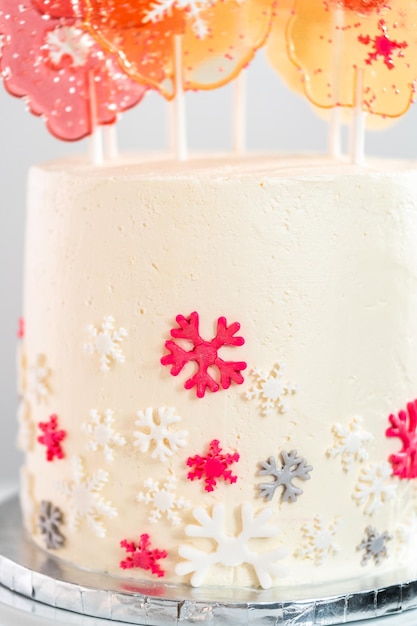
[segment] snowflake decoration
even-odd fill
[[[150,549],[151,543],[149,534],[142,534],[138,543],[130,542],[123,540],[119,543],[122,549],[123,547],[130,556],[120,562],[120,568],[126,570],[126,569],[139,568],[145,570],[150,570],[152,574],[162,577],[165,575],[165,571],[161,569],[160,565],[157,561],[164,559],[169,555],[166,550]]]
[[[56,414],[51,415],[48,422],[39,422],[38,425],[43,434],[43,435],[38,436],[37,441],[41,444],[46,446],[46,455],[47,461],[52,462],[54,458],[63,459],[65,456],[61,443],[65,438],[67,434],[65,430],[58,430],[58,416]]]
[[[45,403],[51,393],[50,382],[51,371],[48,366],[46,356],[41,354],[37,356],[35,363],[28,368],[28,392],[34,395],[39,403]]]
[[[199,314],[194,312],[187,318],[179,314],[176,318],[179,328],[171,329],[171,336],[176,339],[188,341],[194,346],[191,350],[187,351],[174,341],[170,340],[166,341],[165,348],[171,353],[161,358],[161,365],[171,365],[170,375],[177,376],[190,361],[194,361],[197,365],[197,372],[186,381],[184,386],[187,390],[196,387],[196,395],[200,398],[204,397],[207,387],[214,393],[221,388],[228,389],[232,383],[243,384],[243,377],[241,373],[247,366],[246,362],[225,361],[219,357],[219,350],[225,346],[241,346],[245,343],[243,337],[234,337],[235,333],[239,330],[240,324],[236,322],[227,327],[226,317],[218,317],[216,336],[210,341],[203,340],[199,333]],[[216,381],[209,372],[209,368],[217,368],[220,374],[220,380]]]
[[[332,429],[335,439],[333,446],[327,450],[327,455],[332,458],[340,456],[344,472],[348,472],[352,467],[354,461],[362,462],[368,459],[368,452],[363,445],[373,441],[373,435],[362,428],[363,420],[361,417],[354,417],[348,426],[345,427],[338,423],[334,424]]]
[[[25,337],[25,321],[24,317],[20,317],[18,320],[18,324],[17,337],[19,340],[23,340]],[[0,45],[0,49],[1,51],[1,47]]]
[[[284,413],[287,409],[285,398],[296,393],[296,386],[284,380],[282,371],[284,367],[283,365],[275,364],[270,373],[257,368],[253,369],[251,373],[255,381],[254,385],[247,391],[245,392],[244,397],[249,400],[256,399],[260,401],[261,413],[264,416],[269,416],[275,410],[279,413]]]
[[[35,534],[36,530],[36,508],[33,494],[34,492],[34,477],[24,465],[20,471],[20,487],[19,492],[20,504],[23,515],[24,523],[29,533]]]
[[[178,564],[175,571],[179,575],[186,575],[193,573],[191,580],[191,585],[198,588],[203,582],[210,568],[217,564],[227,567],[237,567],[247,564],[252,566],[260,584],[265,590],[272,585],[272,577],[286,576],[288,571],[275,563],[288,555],[285,549],[269,549],[264,552],[257,552],[249,548],[249,540],[275,537],[279,532],[277,527],[267,523],[273,515],[271,508],[266,508],[255,514],[249,502],[242,504],[240,512],[241,524],[239,525],[240,531],[233,538],[224,532],[225,519],[225,507],[223,503],[218,503],[213,506],[212,516],[201,506],[193,510],[193,515],[198,525],[187,525],[184,532],[188,537],[210,539],[217,545],[213,551],[207,552],[200,550],[189,544],[182,544],[179,548],[179,553],[186,561]]]
[[[50,502],[46,501],[41,501],[40,511],[38,519],[38,528],[45,541],[45,544],[48,549],[58,549],[64,546],[65,540],[64,536],[60,533],[60,527],[63,522],[63,515],[59,508],[55,506]]]
[[[387,532],[380,534],[378,532],[374,527],[368,526],[365,530],[366,536],[357,547],[357,551],[364,550],[364,554],[360,565],[365,566],[372,558],[377,566],[380,564],[382,560],[388,557],[388,555],[386,543],[392,539],[392,536]]]
[[[173,9],[184,10],[186,14],[192,21],[192,30],[199,39],[204,39],[209,33],[209,29],[207,23],[201,16],[202,11],[213,5],[213,1],[207,0],[158,0],[150,4],[151,9],[145,12],[145,16],[142,21],[145,23],[156,23],[161,21],[172,14]]]
[[[157,523],[164,515],[173,525],[177,525],[182,521],[177,511],[191,508],[191,502],[186,500],[182,497],[177,497],[175,493],[176,481],[175,476],[171,475],[160,486],[158,481],[148,478],[144,483],[147,492],[138,492],[137,501],[141,503],[143,502],[153,507],[148,519],[152,523]]]
[[[69,482],[64,482],[60,484],[61,491],[71,502],[70,512],[67,521],[69,529],[73,532],[77,531],[80,527],[83,520],[86,520],[87,524],[99,538],[104,538],[106,534],[106,530],[103,522],[103,516],[111,519],[115,518],[118,514],[116,509],[112,506],[111,502],[104,500],[100,493],[109,481],[109,476],[107,472],[101,469],[90,476],[86,475],[83,462],[80,456],[75,456],[72,461],[72,469],[73,481]]]
[[[205,490],[210,493],[217,485],[217,479],[222,478],[232,484],[237,481],[237,476],[233,476],[231,470],[227,468],[234,462],[238,462],[240,457],[238,453],[222,453],[222,449],[218,440],[212,440],[209,446],[209,450],[206,456],[196,455],[187,459],[187,466],[195,469],[187,474],[187,478],[192,481],[195,479],[204,479],[205,485]]]
[[[311,522],[305,523],[301,528],[303,535],[304,545],[295,552],[295,556],[301,558],[312,559],[317,566],[322,565],[326,556],[332,556],[338,553],[339,547],[333,542],[333,538],[340,526],[340,518],[336,518],[328,526],[321,515],[316,515]]]
[[[115,329],[115,319],[111,316],[106,316],[103,322],[99,328],[93,325],[89,325],[87,329],[89,340],[84,346],[84,351],[88,354],[98,353],[100,362],[100,369],[104,372],[109,371],[112,363],[115,361],[121,363],[125,363],[125,357],[121,349],[120,344],[128,334],[124,328]]]
[[[395,68],[395,64],[393,58],[394,53],[397,52],[401,55],[401,51],[407,48],[408,44],[406,41],[402,42],[398,42],[389,38],[387,25],[382,18],[378,23],[378,28],[381,34],[372,38],[368,35],[358,35],[358,41],[366,46],[371,45],[373,51],[369,53],[365,61],[366,65],[371,65],[380,58],[382,58],[384,64],[389,70],[393,70]]]
[[[135,421],[135,425],[141,429],[134,432],[134,446],[139,447],[140,451],[144,453],[148,452],[152,444],[155,444],[150,456],[164,462],[181,448],[185,446],[188,435],[188,432],[184,430],[178,431],[172,431],[171,426],[181,421],[181,417],[176,414],[176,410],[171,407],[159,407],[157,410],[157,418],[154,414],[154,410],[151,406],[144,411],[138,411],[137,415],[139,419]]]
[[[86,65],[91,49],[94,45],[94,41],[86,31],[73,26],[60,26],[47,32],[45,38],[45,49],[47,52],[49,60],[54,68],[58,68],[62,67],[64,62],[69,62],[70,67],[78,68]]]
[[[271,457],[266,461],[262,462],[258,475],[262,476],[269,475],[275,479],[272,483],[262,483],[258,486],[259,490],[259,496],[264,498],[268,501],[272,500],[276,490],[282,485],[281,502],[296,502],[298,496],[304,493],[302,489],[294,485],[292,481],[296,478],[305,481],[311,478],[309,474],[313,468],[307,464],[304,458],[297,456],[297,451],[293,450],[287,454],[286,450],[281,452],[282,464],[281,468],[277,468],[275,458]]]
[[[22,451],[27,452],[32,450],[35,442],[35,438],[36,430],[34,421],[32,419],[31,408],[30,404],[27,400],[23,399],[19,401],[18,412],[18,424],[17,447]]]
[[[364,505],[365,513],[371,516],[375,514],[383,505],[393,497],[396,491],[396,485],[387,483],[392,473],[391,466],[387,463],[374,464],[366,468],[362,469],[359,479],[352,496],[358,505]]]
[[[402,443],[402,449],[397,453],[390,455],[389,460],[392,466],[393,474],[401,479],[412,478],[417,478],[417,400],[416,401],[407,404],[407,411],[401,410],[397,416],[392,414],[388,417],[391,425],[386,431],[386,437],[398,437]]]
[[[104,412],[104,416],[94,409],[90,411],[91,422],[87,424],[85,422],[82,426],[82,430],[89,436],[88,449],[95,452],[100,449],[103,451],[105,460],[111,463],[114,459],[114,446],[124,446],[126,443],[126,439],[113,429],[113,425],[115,421],[113,415],[113,411],[109,409]]]

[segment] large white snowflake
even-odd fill
[[[109,409],[104,412],[104,414],[100,414],[96,409],[90,411],[91,422],[82,424],[82,430],[88,435],[89,439],[87,445],[89,450],[93,451],[102,450],[106,461],[110,462],[114,460],[114,448],[117,446],[124,446],[126,443],[126,439],[112,427],[115,421],[113,411]]]
[[[153,446],[151,458],[157,458],[161,461],[164,462],[181,448],[185,446],[188,434],[185,430],[176,431],[171,429],[171,426],[181,421],[181,417],[177,415],[176,410],[171,407],[158,407],[156,416],[153,407],[149,407],[144,411],[140,410],[137,414],[138,418],[134,423],[142,430],[134,431],[134,445],[139,447],[140,451],[146,453]]]
[[[339,548],[333,541],[334,536],[340,526],[340,518],[335,518],[330,524],[326,524],[321,515],[316,515],[311,522],[304,523],[301,528],[303,535],[304,545],[295,551],[295,556],[302,558],[312,559],[317,566],[322,564],[326,556],[331,556],[337,553]]]
[[[193,515],[199,525],[186,525],[185,534],[189,537],[201,538],[214,540],[216,547],[211,553],[200,550],[189,544],[182,544],[179,548],[179,555],[187,560],[176,565],[176,573],[181,576],[193,573],[190,584],[196,588],[202,584],[210,568],[214,565],[219,564],[226,567],[238,567],[244,564],[252,565],[260,585],[265,589],[271,586],[273,577],[282,577],[288,574],[287,569],[275,563],[287,556],[287,551],[281,548],[259,552],[252,549],[249,544],[250,540],[275,537],[279,531],[277,527],[267,523],[273,515],[272,509],[266,508],[255,514],[249,502],[242,504],[240,514],[241,522],[238,526],[240,531],[234,537],[227,534],[224,529],[225,521],[225,506],[221,503],[216,503],[213,508],[211,517],[204,507],[198,507],[193,510]]]
[[[27,389],[28,393],[34,396],[38,403],[44,403],[46,402],[51,391],[50,382],[51,371],[48,366],[46,356],[42,354],[38,354],[34,363],[30,365],[27,371]]]
[[[388,501],[393,498],[396,492],[396,486],[392,481],[392,466],[388,463],[382,463],[378,464],[374,464],[362,469],[352,497],[356,501],[357,505],[364,505],[364,509],[365,513],[372,516]]]
[[[344,472],[348,472],[351,469],[354,462],[362,462],[368,459],[368,453],[364,445],[373,441],[373,435],[362,428],[363,420],[361,417],[354,417],[346,428],[339,423],[333,424],[332,431],[334,435],[334,442],[332,447],[327,450],[327,455],[332,458],[340,456]]]
[[[73,480],[70,482],[64,482],[60,483],[60,491],[67,497],[71,504],[68,514],[66,515],[69,529],[74,532],[78,530],[84,519],[98,537],[103,538],[106,534],[103,517],[111,519],[118,515],[117,510],[113,507],[111,502],[104,500],[100,493],[109,481],[109,476],[107,472],[101,469],[89,476],[86,475],[82,458],[76,455],[72,460],[72,470]]]
[[[251,373],[255,381],[252,387],[247,390],[244,395],[248,400],[256,399],[260,401],[261,411],[261,415],[268,416],[275,410],[279,413],[283,413],[287,410],[286,401],[286,397],[296,393],[296,386],[283,379],[283,365],[275,364],[270,372],[254,368]]]
[[[205,38],[209,33],[208,25],[200,13],[215,3],[211,0],[158,0],[150,4],[151,8],[146,12],[142,23],[156,23],[167,17],[172,15],[173,9],[183,10],[185,14],[192,22],[191,28],[196,36],[201,39]]]
[[[60,67],[65,59],[68,59],[72,67],[81,67],[86,64],[91,47],[95,44],[91,37],[86,31],[73,26],[60,26],[52,30],[48,31],[45,37],[45,48],[52,64],[56,67]]]
[[[100,361],[100,367],[102,371],[109,371],[111,364],[115,361],[121,363],[125,363],[125,357],[121,349],[120,344],[128,334],[126,329],[122,328],[116,330],[115,325],[115,319],[111,316],[106,316],[100,327],[90,325],[86,328],[89,336],[89,341],[84,344],[84,351],[88,354],[98,353]]]
[[[171,475],[160,486],[159,482],[149,478],[144,483],[146,492],[138,492],[137,501],[152,505],[152,509],[148,519],[152,523],[156,523],[164,516],[175,525],[181,523],[181,518],[177,511],[191,508],[191,502],[175,495],[176,480],[175,476]]]

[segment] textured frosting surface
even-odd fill
[[[306,584],[359,576],[404,566],[415,531],[416,492],[414,474],[417,372],[417,169],[403,162],[371,162],[365,169],[312,158],[273,157],[197,159],[183,165],[154,157],[133,159],[98,169],[75,159],[32,168],[29,184],[25,290],[25,336],[19,347],[21,404],[19,443],[27,455],[22,473],[22,501],[27,528],[39,544],[83,567],[128,576],[197,585],[260,586]],[[196,372],[201,384],[203,369],[220,389],[183,388]],[[172,377],[170,359],[180,372]]]

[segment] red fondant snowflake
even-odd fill
[[[160,358],[162,365],[171,365],[171,374],[176,377],[189,361],[196,361],[198,369],[196,373],[185,382],[184,386],[187,390],[196,387],[196,395],[200,398],[204,397],[207,387],[213,392],[218,391],[220,387],[228,389],[231,383],[241,384],[244,380],[241,371],[247,367],[246,362],[225,361],[219,357],[219,349],[225,346],[240,346],[244,344],[244,337],[234,337],[235,333],[239,330],[240,324],[236,322],[227,327],[226,317],[218,317],[216,336],[210,341],[203,340],[199,333],[199,314],[194,312],[187,318],[180,314],[175,318],[179,327],[171,330],[171,336],[176,339],[186,340],[195,346],[190,350],[186,351],[174,341],[170,340],[166,341],[165,347],[171,353]],[[220,374],[220,380],[217,382],[208,371],[211,367],[216,367]]]
[[[123,540],[119,543],[122,549],[123,547],[130,556],[120,562],[120,567],[123,569],[127,569],[138,568],[151,571],[151,572],[159,577],[163,577],[166,572],[162,569],[157,561],[166,558],[168,554],[166,550],[152,549],[150,547],[151,543],[149,535],[145,533],[141,535],[138,543]]]
[[[393,475],[397,476],[402,479],[417,477],[417,435],[416,431],[417,425],[417,399],[413,402],[407,404],[407,411],[401,410],[398,415],[390,414],[389,419],[391,425],[386,431],[386,437],[398,437],[402,442],[402,449],[397,453],[390,455],[389,460],[393,468]]]
[[[17,334],[17,338],[21,340],[24,339],[25,335],[25,321],[23,317],[20,317],[18,321],[18,327]]]
[[[381,19],[378,23],[378,27],[381,33],[381,34],[372,39],[369,35],[360,35],[358,38],[359,42],[365,45],[372,45],[373,51],[369,53],[365,61],[367,65],[371,65],[381,57],[386,67],[391,70],[395,67],[393,56],[396,51],[402,50],[408,47],[407,42],[399,42],[391,40],[388,35],[387,27],[385,21]]]
[[[206,492],[211,492],[217,484],[216,479],[222,478],[232,484],[237,481],[237,476],[233,476],[231,470],[227,468],[233,463],[239,461],[240,455],[236,452],[232,454],[229,453],[223,454],[218,440],[214,440],[210,442],[208,455],[204,456],[197,455],[187,459],[187,466],[195,469],[187,474],[187,478],[191,480],[204,478]]]
[[[52,461],[55,457],[59,459],[63,459],[65,455],[61,445],[61,443],[66,436],[66,431],[62,430],[58,430],[58,415],[51,415],[48,422],[39,422],[38,425],[40,429],[44,434],[38,437],[38,442],[46,446],[47,447],[46,454],[47,461]]]

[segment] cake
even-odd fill
[[[139,580],[198,586],[268,588],[330,583],[395,571],[409,562],[416,533],[417,417],[417,170],[414,163],[371,160],[363,167],[327,158],[273,155],[192,157],[184,163],[163,157],[133,156],[97,167],[83,159],[61,160],[33,167],[29,178],[23,325],[19,347],[20,379],[19,442],[25,453],[20,494],[26,532],[43,550],[81,568]]]

